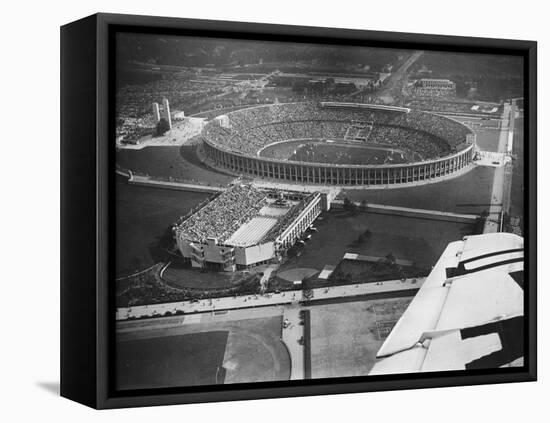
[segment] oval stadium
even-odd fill
[[[467,126],[443,116],[407,108],[367,104],[323,102],[276,104],[246,108],[218,116],[208,123],[202,133],[202,155],[207,163],[230,174],[298,183],[371,187],[388,187],[427,183],[447,178],[470,169],[474,157],[475,135]]]

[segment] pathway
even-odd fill
[[[290,380],[300,380],[304,379],[304,345],[300,341],[304,335],[304,326],[300,324],[300,308],[298,304],[293,304],[284,308],[283,320],[288,327],[283,327],[283,332],[282,339],[288,349],[291,360],[291,369]]]
[[[172,315],[178,313],[185,314],[211,312],[217,311],[290,304],[296,304],[302,301],[303,290],[292,290],[279,293],[271,293],[260,295],[249,295],[217,298],[197,301],[190,300],[178,302],[118,308],[116,312],[116,320],[120,321],[132,318],[160,317],[167,314]],[[328,288],[319,288],[313,289],[312,301],[341,298],[408,290],[421,288],[425,278],[412,279],[364,283],[336,286]]]
[[[504,166],[496,167],[494,175],[491,197],[491,205],[488,211],[489,214],[484,227],[483,233],[493,233],[501,231],[501,218],[502,212],[506,209],[506,205],[503,205],[504,199],[504,194],[508,191],[504,184],[507,180],[506,176],[509,172],[510,162],[506,161],[507,162]],[[512,142],[510,132],[513,131],[513,118],[512,113],[515,112],[511,105],[506,103],[504,106],[502,123],[499,136],[498,153],[507,153],[512,146]]]
[[[156,180],[148,176],[132,175],[128,181],[129,185],[136,185],[179,190],[199,192],[210,193],[224,192],[228,187],[220,187],[197,184],[191,183],[170,181]]]

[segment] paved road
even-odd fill
[[[381,98],[387,98],[387,101],[393,103],[395,100],[394,95],[399,94],[396,92],[398,89],[400,94],[404,83],[407,79],[407,72],[410,67],[423,55],[423,51],[414,51],[411,55],[401,66],[386,79],[384,87],[380,92],[378,96]]]
[[[265,307],[250,309],[241,309],[229,310],[218,312],[188,314],[156,319],[126,320],[117,322],[117,333],[136,332],[136,331],[165,329],[176,328],[181,328],[181,333],[203,332],[207,328],[211,328],[211,324],[223,322],[231,322],[250,319],[256,319],[282,316],[284,312],[284,306],[280,305],[279,306]]]
[[[302,300],[303,290],[293,290],[274,294],[237,296],[197,301],[186,301],[152,305],[148,305],[123,308],[118,308],[116,314],[116,320],[121,321],[133,318],[159,317],[168,313],[172,314],[179,313],[185,314],[211,312],[217,311],[291,304],[297,304]],[[313,300],[333,299],[397,291],[420,288],[424,281],[424,277],[415,279],[395,280],[380,282],[362,283],[325,288],[318,288],[313,290]]]
[[[500,231],[501,214],[503,210],[504,196],[508,191],[508,187],[505,187],[505,183],[509,178],[505,176],[510,172],[509,168],[511,164],[505,164],[507,165],[495,168],[491,198],[491,205],[489,209],[489,214],[484,227],[484,233],[494,233]],[[499,136],[498,153],[507,154],[508,150],[512,147],[512,142],[510,138],[510,125],[511,113],[515,112],[510,104],[504,104],[503,119]]]
[[[300,308],[298,304],[292,304],[289,306],[284,307],[283,320],[288,326],[283,328],[282,339],[289,351],[291,362],[291,367],[290,380],[300,380],[305,378],[304,365],[304,345],[298,341],[304,337],[304,326],[300,324],[299,314]]]

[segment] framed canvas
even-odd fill
[[[95,408],[105,408],[529,381],[536,380],[536,42],[104,14],[97,14],[61,27],[61,395]]]

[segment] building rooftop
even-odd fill
[[[248,222],[239,228],[226,242],[227,244],[235,246],[247,246],[256,244],[261,241],[264,237],[278,222],[278,218],[273,217],[255,216]]]

